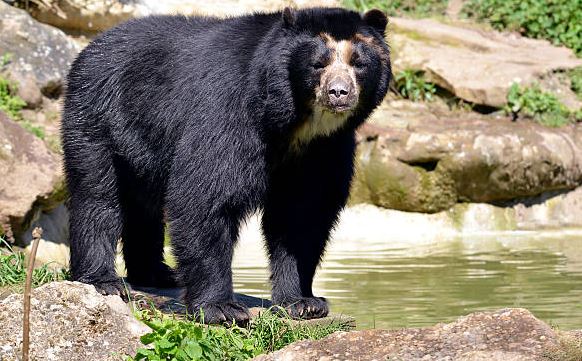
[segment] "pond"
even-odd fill
[[[454,320],[458,317],[478,310],[492,310],[508,307],[525,307],[539,318],[562,329],[582,328],[582,232],[578,230],[504,232],[465,232],[443,236],[403,238],[401,231],[391,238],[391,229],[382,229],[382,224],[374,225],[384,236],[374,240],[366,236],[369,232],[362,231],[363,237],[358,237],[359,223],[349,224],[352,230],[348,235],[334,237],[315,280],[315,294],[329,298],[332,312],[348,314],[356,318],[358,328],[391,328],[427,326]],[[269,297],[268,273],[260,236],[250,224],[252,236],[241,237],[241,243],[236,251],[233,271],[235,291],[259,297]]]

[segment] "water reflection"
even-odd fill
[[[427,243],[367,239],[336,236],[328,251],[323,266],[316,277],[315,290],[330,300],[333,312],[342,312],[356,317],[359,328],[387,328],[425,326],[453,320],[457,317],[474,311],[507,307],[526,307],[538,317],[565,329],[582,328],[582,234],[575,232],[523,232],[497,234],[456,236]],[[234,266],[236,291],[262,297],[269,296],[268,274],[261,244],[257,235],[242,238],[242,245],[237,249]]]

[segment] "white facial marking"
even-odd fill
[[[328,136],[332,134],[343,126],[352,113],[351,111],[336,113],[322,106],[315,104],[313,110],[313,112],[295,132],[291,144],[291,148],[296,151],[299,151],[303,146],[307,144],[315,138],[324,136]]]

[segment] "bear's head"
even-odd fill
[[[296,109],[300,110],[300,119],[292,134],[292,144],[297,147],[321,136],[327,136],[344,127],[357,127],[385,97],[391,77],[391,69],[389,49],[385,41],[385,34],[387,19],[384,13],[378,10],[371,10],[362,15],[349,10],[319,8],[300,10],[286,8],[282,13],[283,27],[294,41],[289,42],[289,75]]]

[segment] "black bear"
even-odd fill
[[[347,200],[353,169],[356,129],[384,99],[391,76],[389,50],[383,38],[388,19],[376,9],[362,15],[343,9],[316,8],[300,10],[286,9],[279,12],[221,19],[209,17],[155,16],[132,20],[100,35],[81,52],[71,67],[67,86],[62,129],[65,168],[69,190],[71,266],[72,279],[94,285],[101,293],[124,295],[124,287],[113,266],[118,241],[122,242],[128,282],[134,285],[168,287],[177,283],[185,288],[185,305],[194,316],[203,310],[205,323],[247,322],[248,310],[233,297],[231,261],[240,223],[252,212],[262,210],[262,225],[270,261],[273,303],[285,307],[293,318],[318,318],[328,314],[327,300],[312,295],[312,281],[331,230]],[[174,272],[163,263],[164,228],[167,221],[177,266]]]

